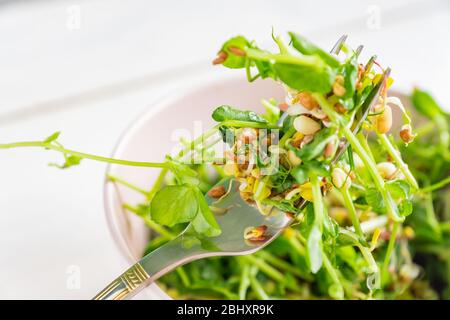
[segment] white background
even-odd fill
[[[450,2],[442,0],[414,1],[317,1],[198,0],[180,1],[111,0],[71,1],[0,1],[0,142],[40,139],[57,130],[62,130],[62,141],[72,148],[107,156],[128,124],[160,97],[189,85],[230,74],[226,69],[211,67],[210,61],[224,40],[235,34],[244,34],[262,44],[269,43],[272,25],[279,32],[293,30],[301,33],[325,47],[330,47],[341,34],[349,33],[349,43],[354,45],[365,44],[363,58],[377,52],[381,64],[392,67],[396,87],[406,91],[417,85],[430,89],[442,104],[449,108],[448,78],[450,74]],[[61,171],[46,166],[47,162],[59,160],[58,155],[40,150],[0,150],[0,298],[86,299],[91,297],[125,267],[108,231],[103,211],[102,186],[105,165],[86,161],[81,166]],[[71,288],[68,283],[73,270],[80,270],[80,288]]]

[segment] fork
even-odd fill
[[[263,248],[278,237],[295,219],[292,215],[274,208],[269,215],[264,215],[254,206],[244,201],[240,195],[237,182],[231,178],[220,181],[215,187],[223,186],[228,192],[226,196],[218,200],[206,195],[208,204],[215,207],[217,212],[227,212],[222,214],[216,214],[216,218],[222,232],[219,236],[210,238],[203,238],[192,241],[192,227],[188,226],[180,235],[148,254],[128,269],[94,297],[95,300],[118,300],[130,298],[147,286],[175,268],[195,260],[216,256],[234,256],[251,254]],[[390,71],[389,67],[384,73],[382,80],[374,87],[360,108],[360,117],[356,120],[353,132],[358,132],[370,109],[376,104],[381,91]],[[245,239],[244,234],[249,228],[253,228],[265,225],[264,236],[255,241]],[[348,146],[348,142],[344,140],[340,144],[331,164],[335,164]],[[330,53],[338,54],[347,37],[345,34],[337,42]],[[307,202],[303,201],[298,208],[303,209]],[[362,51],[362,45],[357,50]]]

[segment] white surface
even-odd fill
[[[450,6],[448,1],[277,1],[169,1],[119,0],[107,1],[0,1],[0,141],[42,138],[56,130],[63,130],[62,141],[69,147],[100,154],[109,154],[124,128],[157,98],[184,85],[210,78],[218,78],[231,73],[221,68],[212,68],[209,61],[225,38],[238,33],[245,34],[261,43],[270,43],[270,28],[273,24],[278,31],[297,30],[322,45],[329,46],[343,33],[349,33],[349,42],[354,45],[365,44],[364,57],[376,52],[382,63],[392,67],[397,87],[408,89],[413,83],[430,88],[442,103],[449,101],[448,79],[450,71],[448,31],[450,27]],[[2,150],[0,156],[0,298],[88,298],[123,269],[124,265],[109,234],[103,213],[102,186],[105,165],[86,161],[81,166],[63,172],[47,167],[46,163],[60,158],[56,154],[40,150]],[[73,289],[69,287],[71,266],[77,266],[81,272],[81,287]],[[79,28],[71,22],[78,9],[80,13]],[[379,11],[379,26],[370,22],[378,16]]]

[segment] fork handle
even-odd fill
[[[170,241],[148,254],[128,269],[112,282],[93,298],[95,300],[120,300],[130,298],[150,284],[177,267],[202,257],[206,257],[215,254],[212,252],[203,250],[198,244],[188,248],[183,243],[183,236],[182,235]]]
[[[138,262],[125,271],[125,272],[113,281],[93,298],[93,300],[121,300],[125,299],[130,298],[151,282],[151,278],[139,262]]]

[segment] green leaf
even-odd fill
[[[291,174],[299,184],[301,184],[305,183],[308,179],[309,174],[310,172],[314,172],[319,176],[326,177],[324,176],[329,176],[329,171],[327,166],[323,163],[316,160],[311,160],[311,161],[303,163],[295,167],[291,170]]]
[[[296,148],[289,144],[288,147],[295,152],[297,156],[305,162],[313,159],[323,154],[324,149],[328,143],[335,139],[335,131],[331,128],[324,128],[317,133],[314,137],[313,141],[307,144],[300,149]]]
[[[359,267],[357,261],[357,255],[355,250],[356,249],[349,245],[346,246],[336,247],[336,254],[337,258],[341,260],[345,263],[350,267],[351,267],[353,271],[358,272],[359,272]]]
[[[329,237],[335,239],[338,237],[339,233],[339,224],[331,217],[327,214],[325,214],[324,219],[324,235],[326,240],[328,236]]]
[[[170,168],[174,175],[177,179],[180,185],[181,184],[197,185],[201,182],[198,178],[198,173],[187,165],[185,164],[180,163],[173,160],[169,157],[166,157],[166,160]]]
[[[150,219],[150,203],[141,203],[136,206],[136,214],[141,217],[149,217]]]
[[[281,193],[287,189],[289,189],[294,183],[295,182],[290,175],[290,171],[288,170],[283,166],[279,166],[277,172],[269,176],[270,178],[270,185],[272,186],[272,190],[277,193]]]
[[[444,113],[432,96],[427,92],[421,90],[415,87],[412,94],[411,99],[414,106],[418,112],[431,119],[435,118],[438,114],[439,115]]]
[[[413,211],[413,206],[412,202],[408,200],[403,200],[398,206],[399,214],[402,216],[409,216]]]
[[[395,200],[404,199],[408,199],[410,196],[411,187],[410,186],[406,181],[402,180],[395,180],[397,181],[393,181],[386,183],[386,187],[392,196]]]
[[[214,110],[212,114],[212,118],[217,122],[221,122],[229,120],[233,120],[251,122],[266,124],[268,121],[252,111],[245,111],[237,109],[227,105],[222,105]]]
[[[60,169],[66,169],[73,166],[79,165],[82,159],[82,158],[77,156],[66,154],[64,154],[64,156],[65,162],[62,164],[53,163],[49,163],[49,166],[56,167]]]
[[[338,70],[341,66],[341,62],[335,57],[312,43],[305,38],[295,33],[290,33],[292,45],[300,54],[290,54],[288,51],[284,50],[277,54],[273,54],[267,51],[260,49],[241,36],[235,37],[227,41],[222,47],[222,51],[227,53],[227,57],[223,63],[226,67],[233,68],[246,68],[248,80],[251,81],[257,77],[265,78],[269,77],[275,80],[280,80],[290,87],[300,91],[307,91],[319,93],[326,93],[330,92]],[[353,59],[344,69],[347,67],[347,80],[346,84],[349,88],[354,86],[355,77]],[[230,50],[231,46],[239,49],[245,51],[245,56],[237,55]],[[254,65],[258,70],[259,74],[252,76],[250,70]],[[354,100],[344,99],[344,103],[348,104]],[[355,90],[349,90],[349,97]]]
[[[307,243],[307,247],[308,259],[312,274],[313,273],[317,273],[322,266],[323,262],[322,239],[322,233],[317,225],[313,225],[308,236]]]
[[[356,170],[354,160],[353,149],[351,145],[348,145],[347,150],[347,156],[348,160],[351,170],[355,171]]]
[[[327,66],[316,66],[296,64],[283,63],[275,61],[273,67],[280,80],[291,88],[301,91],[307,91],[321,93],[326,93],[330,91],[336,75],[335,71]]]
[[[308,179],[308,170],[307,166],[303,165],[298,165],[291,170],[291,174],[294,178],[299,184],[304,184]]]
[[[200,245],[201,243],[200,239],[195,234],[193,235],[186,232],[186,233],[182,235],[181,244],[183,248],[189,249],[193,247],[193,246]]]
[[[151,216],[152,220],[159,224],[167,226],[173,226],[177,224],[191,221],[196,216],[200,206],[196,194],[196,189],[190,185],[184,184],[182,185],[166,186],[164,187],[156,193],[151,203]]]
[[[195,196],[197,200],[198,206],[198,213],[192,221],[192,225],[196,232],[202,235],[209,237],[213,237],[217,236],[221,234],[221,230],[205,198],[200,190],[196,189]]]
[[[300,226],[301,228],[300,230],[302,234],[304,234],[308,235],[313,226],[315,222],[315,216],[313,203],[308,203],[305,209],[304,219]]]
[[[222,51],[227,52],[227,57],[223,63],[226,67],[233,68],[247,68],[247,76],[251,82],[255,77],[250,75],[250,67],[254,66],[258,69],[260,78],[272,77],[275,81],[279,79],[292,88],[301,91],[308,91],[320,93],[325,93],[329,92],[336,76],[337,69],[340,65],[340,61],[336,58],[299,35],[291,33],[293,45],[302,55],[293,55],[286,52],[275,54],[259,49],[242,36],[235,37],[227,41],[222,47]],[[237,55],[228,49],[234,47],[245,51],[246,55],[244,56]]]
[[[266,61],[253,61],[253,63],[256,67],[258,69],[259,75],[260,75],[262,79],[270,77],[271,78],[275,79],[278,77],[277,76],[272,64],[270,62]]]
[[[385,213],[386,211],[386,206],[385,206],[383,198],[380,192],[375,188],[371,187],[372,188],[367,188],[365,196],[365,198],[369,206],[376,212],[381,213]]]
[[[287,85],[292,88],[301,91],[308,91],[322,93],[326,93],[330,91],[336,75],[336,70],[331,68],[317,56],[296,56],[289,54],[272,54],[258,49],[250,48],[247,51],[248,58],[254,61],[263,61],[271,64],[273,70],[270,74],[272,78],[276,80],[280,79]]]
[[[335,57],[328,52],[322,49],[314,44],[304,37],[298,34],[293,32],[289,32],[290,37],[291,35],[292,46],[296,49],[301,53],[307,55],[317,55],[331,67],[336,68],[340,66],[340,61]]]
[[[271,102],[264,99],[263,98],[262,103],[263,105],[266,111],[266,112],[263,116],[263,118],[267,120],[269,123],[276,124],[280,116],[280,110],[276,104]]]
[[[49,136],[44,140],[44,142],[49,143],[56,140],[60,136],[60,132],[58,131],[56,132],[55,132]]]
[[[356,246],[360,245],[359,239],[351,232],[345,229],[343,229],[341,228],[337,239],[337,243],[338,245],[343,247],[348,246]]]
[[[236,55],[228,49],[232,47],[238,48],[245,51],[248,46],[250,46],[249,41],[245,37],[241,36],[236,36],[226,41],[223,45],[221,51],[227,52],[227,57],[223,63],[222,63],[225,67],[232,68],[236,69],[245,67],[247,57],[243,56]]]
[[[312,160],[304,164],[308,168],[308,172],[313,172],[317,175],[322,177],[326,177],[330,176],[329,167],[324,163],[320,161],[316,160]]]
[[[291,130],[295,130],[293,131],[296,132],[294,126],[293,128],[293,123],[296,117],[287,115],[283,122],[281,131],[284,133],[282,134],[284,134]]]
[[[213,251],[217,252],[221,251],[220,247],[219,247],[212,241],[205,238],[201,238],[200,241],[201,248],[208,251]]]

